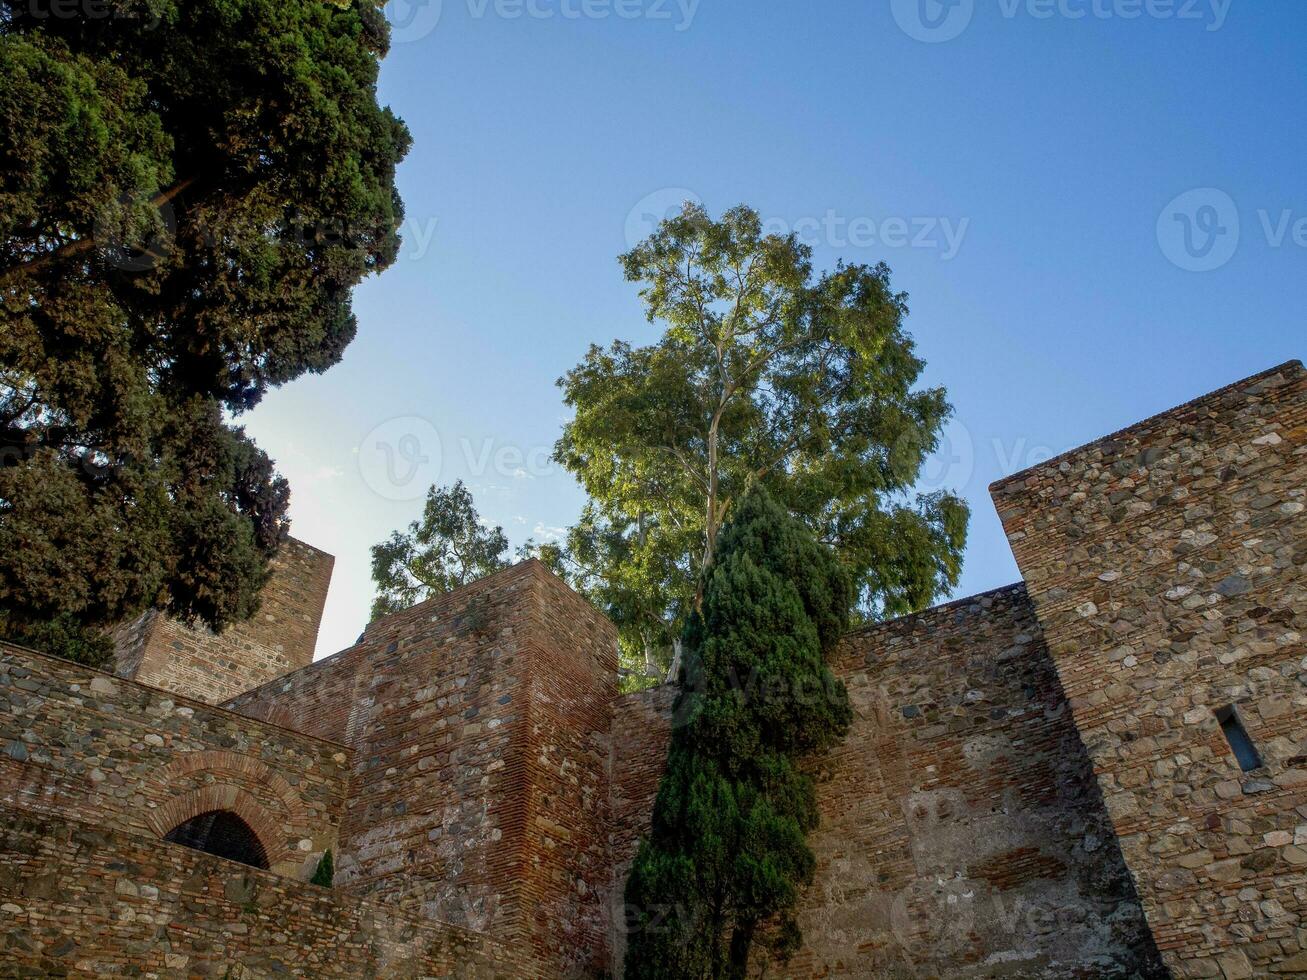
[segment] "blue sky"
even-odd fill
[[[724,0],[429,0],[424,6],[391,5],[396,43],[382,70],[382,98],[406,120],[416,140],[398,178],[408,211],[405,248],[397,264],[356,292],[360,334],[337,368],[283,387],[242,420],[292,481],[294,534],[338,556],[318,655],[348,646],[364,625],[371,598],[367,548],[417,515],[425,483],[467,480],[484,515],[519,541],[550,536],[574,518],[584,498],[571,479],[546,459],[566,414],[554,382],[594,342],[655,337],[615,260],[655,217],[692,195],[715,213],[742,201],[814,245],[816,264],[887,261],[910,300],[909,326],[928,365],[924,383],[947,386],[958,417],[924,484],[956,488],[975,510],[960,596],[1009,583],[1019,577],[986,492],[990,481],[1229,382],[1305,353],[1307,4],[1269,0],[822,0],[816,3]]]

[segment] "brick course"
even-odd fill
[[[458,978],[462,980],[521,980],[540,976],[521,952],[477,933],[404,915],[386,905],[260,871],[176,845],[145,840],[83,822],[0,810],[0,976],[117,976],[202,977],[259,980],[270,977],[413,978]]]
[[[347,742],[355,751],[351,795],[342,825],[338,883],[356,893],[387,897],[418,913],[530,945],[536,956],[564,971],[597,966],[606,956],[606,916],[601,904],[609,882],[606,842],[609,736],[616,685],[616,634],[611,624],[536,561],[528,561],[476,583],[371,623],[358,646],[230,701],[232,709]]]
[[[49,816],[63,816],[157,840],[186,819],[216,809],[232,809],[258,833],[273,869],[285,875],[309,877],[325,849],[334,846],[347,792],[350,752],[343,746],[261,723],[219,708],[0,642],[0,804]]]

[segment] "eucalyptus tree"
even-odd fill
[[[472,495],[460,479],[449,489],[433,485],[428,491],[420,519],[413,521],[405,531],[397,531],[371,549],[372,575],[378,590],[372,608],[373,619],[401,610],[490,574],[509,565],[509,542],[502,526],[486,526],[476,509]]]
[[[555,448],[555,459],[575,475],[589,496],[589,506],[568,541],[574,576],[618,620],[629,659],[656,643],[665,663],[668,647],[702,597],[703,576],[713,563],[720,529],[743,494],[757,483],[831,547],[848,570],[862,617],[898,614],[926,607],[957,583],[969,514],[963,501],[949,492],[917,493],[913,490],[951,412],[944,390],[917,387],[924,366],[905,327],[906,297],[892,288],[888,267],[840,264],[820,275],[813,270],[811,249],[793,236],[764,234],[758,213],[742,205],[714,220],[699,205],[689,204],[620,260],[627,279],[639,285],[648,320],[662,329],[654,343],[592,346],[582,362],[558,381],[573,414]]]

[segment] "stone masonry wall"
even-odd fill
[[[1036,607],[1151,926],[1168,965],[1181,977],[1307,976],[1307,644],[1307,372],[1296,361],[1200,399],[998,484],[993,494]],[[1265,764],[1244,773],[1222,733],[1216,713],[1233,704]]]
[[[0,975],[8,977],[184,977],[247,980],[292,976],[336,980],[430,978],[525,980],[540,976],[520,951],[456,927],[409,918],[381,904],[254,869],[176,845],[149,841],[79,821],[0,809]]]
[[[1023,586],[1015,586],[854,633],[842,645],[834,667],[849,689],[856,719],[845,742],[815,767],[822,824],[810,840],[819,863],[799,916],[806,944],[789,965],[767,974],[788,977],[1150,977],[1162,975],[1071,717]],[[619,701],[613,763],[620,768],[641,753],[659,764],[626,771],[614,784],[614,865],[627,868],[639,835],[645,832],[665,750],[671,702],[666,694]],[[649,723],[651,708],[664,720],[661,727]]]
[[[346,793],[349,754],[344,747],[244,718],[236,714],[24,649],[0,644],[0,805],[36,815],[77,820],[95,826],[141,836],[153,844],[186,819],[215,810],[231,810],[243,818],[259,836],[274,872],[309,878],[324,850],[335,845]]]
[[[372,623],[358,645],[231,700],[231,709],[348,744],[355,750],[351,797],[345,810],[336,884],[478,931],[508,931],[513,911],[508,906],[513,883],[521,878],[524,856],[521,849],[525,811],[521,780],[524,758],[526,631],[519,620],[532,579],[519,568],[483,580],[477,589],[461,589]]]
[[[319,627],[335,558],[291,537],[272,560],[270,577],[261,594],[261,604],[254,617],[216,634],[201,626],[191,627],[154,610],[115,630],[116,673],[120,676],[216,704],[312,662]]]
[[[358,893],[380,896],[418,913],[525,943],[558,975],[604,954],[604,917],[600,903],[607,879],[605,772],[616,671],[614,627],[533,560],[369,625],[359,645],[232,700],[232,709],[346,743],[355,749],[352,792],[342,825],[338,883]]]

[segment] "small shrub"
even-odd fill
[[[323,887],[329,888],[333,886],[334,872],[334,865],[332,852],[329,848],[323,855],[311,879],[310,883]]]

